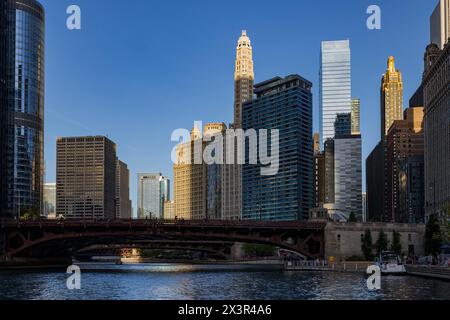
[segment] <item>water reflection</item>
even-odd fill
[[[138,264],[134,265],[95,265],[81,266],[82,270],[81,290],[70,291],[66,287],[67,274],[63,271],[39,271],[28,272],[16,271],[0,272],[0,299],[23,299],[30,300],[51,299],[90,299],[103,300],[116,299],[137,300],[141,299],[158,300],[174,299],[189,300],[231,299],[250,300],[281,299],[310,300],[326,299],[347,300],[387,299],[391,300],[410,299],[450,299],[450,282],[411,277],[387,277],[382,279],[382,290],[378,292],[369,292],[366,287],[366,281],[364,275],[339,273],[261,272],[248,272],[236,269],[229,271],[230,266],[202,266],[167,264],[154,265]]]

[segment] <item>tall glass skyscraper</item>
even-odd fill
[[[163,218],[164,214],[164,202],[169,201],[170,197],[169,191],[170,187],[170,180],[159,173],[154,174],[152,173],[146,173],[142,174],[138,174],[138,219],[151,218]]]
[[[249,164],[248,144],[245,151],[246,163],[243,167],[243,219],[249,220],[282,221],[303,220],[308,219],[309,209],[313,207],[313,151],[312,144],[313,140],[312,123],[312,83],[296,74],[283,78],[277,77],[255,85],[254,91],[256,95],[256,99],[243,105],[243,130],[279,129],[279,169],[277,174],[266,176],[261,175],[261,164]],[[272,147],[261,145],[259,138],[258,150]],[[271,138],[269,133],[267,144],[271,144]]]
[[[38,214],[42,213],[43,193],[44,159],[43,149],[44,137],[44,60],[45,34],[45,15],[43,7],[36,0],[0,0],[0,30],[1,34],[0,47],[1,72],[0,79],[0,116],[0,216],[7,217],[18,217],[25,209],[31,209],[33,213]]]
[[[350,43],[348,39],[341,41],[323,41],[321,47],[320,87],[320,129],[322,145],[329,138],[334,138],[335,128],[335,123],[337,114],[347,113],[351,113],[352,104],[351,91],[351,58]]]

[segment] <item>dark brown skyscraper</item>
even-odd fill
[[[399,197],[400,187],[400,173],[402,166],[408,163],[408,159],[418,156],[423,156],[424,152],[424,144],[423,121],[424,114],[423,107],[413,107],[407,109],[404,116],[405,120],[396,120],[392,125],[386,137],[386,162],[385,167],[386,171],[385,175],[386,179],[385,202],[385,207],[384,211],[389,221],[398,222],[409,222],[404,220],[407,217],[401,217],[400,211],[405,210],[400,208],[400,201]],[[423,182],[416,181],[418,184]],[[424,198],[423,194],[419,197]],[[403,176],[403,179],[407,177]]]
[[[424,123],[425,133],[425,172],[426,212],[427,216],[434,214],[440,216],[442,224],[446,224],[445,218],[449,219],[450,213],[450,74],[449,70],[450,60],[450,43],[447,44],[442,51],[435,45],[428,46],[425,56],[425,71],[422,85],[424,91],[425,117]]]
[[[129,185],[130,173],[127,164],[117,159],[116,170],[116,197],[115,201],[116,209],[116,219],[130,219],[132,215],[131,208],[130,194]]]
[[[116,192],[116,146],[112,141],[105,137],[99,136],[93,137],[82,137],[60,138],[57,141],[57,214],[66,218],[91,219],[114,219],[116,214],[115,198]]]

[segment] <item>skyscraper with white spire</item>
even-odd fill
[[[243,30],[238,42],[236,50],[235,75],[234,123],[232,126],[235,129],[242,129],[242,104],[253,99],[254,72],[253,53],[250,39],[247,35],[247,31]],[[230,220],[231,219],[240,219],[242,215],[242,166],[238,164],[228,164],[223,166],[222,193],[222,219]],[[237,148],[234,153],[237,154]]]
[[[235,93],[234,116],[234,128],[242,128],[242,104],[252,99],[253,95],[254,73],[253,55],[252,50],[251,42],[244,29],[241,36],[238,41],[236,52],[235,75]]]

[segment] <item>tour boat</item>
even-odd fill
[[[400,258],[399,255],[394,252],[390,251],[383,251],[380,255],[379,261],[378,262],[378,266],[380,267],[382,275],[388,275],[390,274],[395,275],[399,275],[407,273],[405,267]]]

